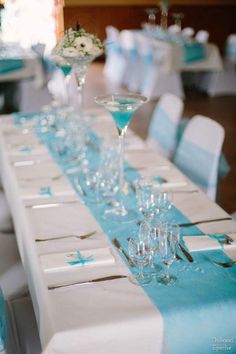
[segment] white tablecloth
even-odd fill
[[[33,196],[25,200],[22,195],[22,184],[23,173],[18,180],[17,168],[12,162],[13,156],[8,145],[9,129],[9,119],[2,118],[0,129],[0,164],[3,183],[12,213],[16,232],[18,245],[23,265],[25,269],[32,298],[44,354],[112,354],[154,354],[165,353],[163,318],[141,287],[135,286],[125,278],[83,286],[77,286],[52,290],[48,290],[47,285],[69,283],[117,274],[124,274],[129,275],[129,271],[117,252],[83,203],[79,201],[78,196],[70,194],[64,196],[56,195],[46,200],[39,196]],[[182,187],[182,191],[196,190],[196,193],[174,193],[174,204],[192,221],[215,218],[228,217],[227,213],[211,201],[167,161],[161,157],[147,150],[131,151],[133,134],[130,134],[130,147],[126,155],[128,160],[138,167],[141,174],[146,166],[150,174],[152,165],[154,175],[159,168],[159,174],[164,171],[166,177],[176,176],[179,180],[185,181],[186,185]],[[61,252],[69,252],[79,247],[82,250],[98,248],[109,248],[116,261],[108,266],[104,264],[96,267],[84,267],[76,270],[44,273],[40,260],[40,255]],[[233,220],[199,225],[204,233],[225,232],[236,232],[236,225]],[[74,237],[37,243],[34,239],[39,235],[47,237],[71,233],[82,233],[96,229],[96,233],[85,241]],[[96,119],[106,122],[107,129],[113,129],[113,122],[104,114]],[[50,208],[34,209],[31,206],[45,203],[56,204]],[[65,189],[68,183],[64,178],[58,188]],[[41,166],[47,168],[49,159],[42,159]],[[38,155],[31,154],[29,158],[38,160]],[[99,130],[102,124],[94,124],[95,130]],[[13,129],[12,134],[21,135]],[[74,201],[74,210],[70,212]],[[63,206],[61,201],[68,201]]]
[[[191,63],[185,63],[183,59],[183,49],[180,45],[173,43],[168,42],[164,40],[159,40],[155,38],[146,37],[143,33],[137,32],[134,36],[145,36],[145,40],[149,42],[152,46],[158,57],[160,51],[163,51],[165,54],[163,62],[160,63],[163,72],[168,73],[178,71],[222,71],[223,67],[221,56],[218,48],[215,44],[211,43],[207,43],[203,44],[205,51],[205,58],[201,60],[195,61]]]

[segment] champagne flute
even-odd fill
[[[170,274],[169,269],[173,262],[174,262],[176,255],[176,237],[175,237],[173,232],[168,224],[164,223],[159,225],[158,231],[159,245],[160,255],[163,263],[166,267],[166,273],[161,274],[157,276],[157,282],[164,285],[172,285],[176,282],[176,278],[174,275]]]

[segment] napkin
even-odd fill
[[[40,255],[40,259],[41,263],[44,272],[50,272],[66,270],[71,270],[72,268],[91,267],[101,266],[113,264],[115,260],[109,248],[99,248],[95,249],[68,252],[60,253]]]
[[[15,173],[17,177],[17,179],[27,180],[34,179],[50,178],[54,178],[61,174],[61,171],[57,165],[51,161],[40,160],[35,160],[28,158],[30,159],[26,158],[25,166],[22,160],[22,162],[15,166],[13,164],[15,171]],[[29,163],[27,166],[27,159]]]
[[[85,205],[81,204],[74,203],[68,204],[61,202],[58,206],[45,208],[28,208],[28,214],[31,225],[32,233],[36,239],[44,239],[69,235],[84,235],[91,232],[99,229],[99,226],[94,218]]]
[[[225,248],[223,249],[228,249],[235,248],[236,250],[236,234],[230,234],[230,237],[235,241],[230,244],[224,244],[220,241],[224,238],[224,235],[219,235],[209,234],[211,235],[193,236],[187,236],[183,237],[183,239],[186,245],[190,252],[198,251],[211,250]]]

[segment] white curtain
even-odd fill
[[[56,44],[56,31],[54,0],[5,0],[5,8],[2,21],[2,36],[3,40],[8,41],[19,42],[24,47],[29,47],[34,44],[41,43],[45,44],[48,51]]]

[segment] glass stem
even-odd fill
[[[169,265],[166,265],[166,278],[169,282],[170,278],[169,269]]]
[[[83,93],[84,89],[83,91],[84,86],[83,88],[84,85],[78,85],[77,89],[78,93],[78,112],[80,117],[82,117],[83,108],[84,102],[83,96],[85,95]]]
[[[138,275],[140,279],[143,279],[144,278],[143,269],[143,264],[144,263],[140,262],[138,264]]]
[[[119,130],[119,186],[118,197],[118,201],[121,209],[122,207],[123,209],[123,202],[122,197],[124,181],[124,145],[125,131],[123,130]]]

